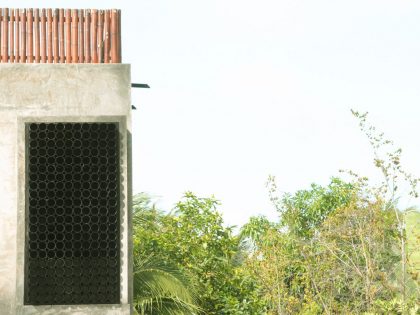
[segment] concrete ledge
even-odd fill
[[[130,66],[125,64],[0,64],[0,112],[4,113],[0,119],[2,121],[12,117],[18,112],[24,113],[25,116],[54,115],[131,115],[131,102],[130,97],[131,89]]]
[[[46,306],[24,306],[20,314],[21,315],[73,315],[130,315],[130,305],[126,304],[121,305],[86,305],[68,306],[64,305]]]

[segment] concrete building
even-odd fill
[[[23,63],[11,63],[11,47],[2,49],[2,59],[6,53],[8,62],[0,65],[0,314],[71,314],[110,315],[131,314],[132,293],[131,202],[131,89],[130,66],[117,62],[113,64],[100,63],[105,57],[99,57],[98,63],[86,62],[86,55],[75,59],[83,62],[68,64],[38,64],[27,46]],[[30,17],[31,24],[23,27],[36,27],[36,19]],[[110,52],[117,41],[111,41],[106,48]],[[102,31],[111,30],[111,18]],[[96,52],[110,57],[100,46]],[[56,10],[58,26],[63,15]],[[35,41],[27,41],[33,45],[36,56],[37,45]],[[39,57],[42,62],[42,48]]]

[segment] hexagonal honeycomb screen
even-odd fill
[[[79,304],[120,304],[120,272],[119,183],[119,136],[118,123],[26,123],[26,175],[27,179],[26,198],[27,208],[26,223],[25,275],[25,304],[36,305]]]

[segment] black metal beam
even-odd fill
[[[147,84],[137,83],[131,83],[131,87],[134,88],[149,88],[151,87]]]

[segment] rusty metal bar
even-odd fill
[[[34,25],[35,51],[35,63],[39,63],[40,61],[40,38],[39,19],[39,9],[35,9],[34,12]]]
[[[13,63],[14,61],[14,30],[15,18],[13,9],[11,9],[10,12],[10,23],[9,27],[10,33],[9,39],[10,53],[10,62]]]
[[[104,19],[104,45],[103,52],[104,50],[103,58],[104,63],[109,63],[109,56],[110,36],[110,19],[109,10],[105,10]]]
[[[3,42],[2,41],[4,34],[1,34],[2,32],[3,27],[2,20],[3,22],[3,17],[2,17],[4,9],[2,8],[0,8],[0,58],[0,62],[2,62],[2,46]]]
[[[2,26],[1,49],[2,62],[8,62],[8,22],[8,8],[5,8],[1,11],[3,11],[2,16]]]
[[[99,63],[103,63],[103,42],[104,40],[103,33],[104,26],[103,28],[104,15],[104,11],[102,10],[99,11],[98,20],[98,28],[97,32],[98,32],[97,38],[98,42],[97,46],[98,56],[98,61]]]
[[[84,18],[84,12],[83,10],[79,10],[79,23],[78,27],[79,39],[79,53],[78,51],[79,58],[78,62],[81,63],[85,62],[84,61]]]
[[[97,26],[98,14],[97,10],[92,10],[92,21],[91,23],[92,27],[91,31],[92,41],[91,47],[92,53],[92,63],[98,63],[97,44]]]
[[[42,63],[46,63],[47,53],[47,40],[46,31],[47,33],[46,26],[46,14],[45,9],[42,9],[41,12],[41,48],[40,46],[41,61]]]
[[[0,62],[4,62],[2,61],[3,57],[3,48],[4,30],[3,20],[4,21],[3,15],[4,9],[2,8],[0,8]],[[3,30],[3,35],[2,33]]]
[[[52,21],[52,9],[48,9],[47,12],[47,26],[48,34],[47,45],[48,63],[52,63],[53,61],[53,43],[52,36],[53,38]]]
[[[64,9],[59,9],[59,45],[60,61],[61,63],[65,63],[65,53],[64,30]]]
[[[65,15],[66,33],[65,39],[66,45],[66,63],[70,63],[72,62],[71,51],[71,11],[70,9],[66,9]]]
[[[20,62],[22,63],[26,63],[26,10],[24,9],[22,9],[20,13],[20,24],[21,22],[20,29],[20,34],[21,32],[20,39]]]
[[[111,62],[113,63],[117,63],[118,61],[118,54],[117,56],[118,42],[117,37],[118,35],[117,30],[118,32],[117,23],[117,12],[116,10],[112,10],[111,17]]]
[[[120,63],[121,61],[121,10],[118,10],[118,12],[117,17],[118,21],[117,28],[118,26],[117,41],[117,62]]]
[[[15,61],[16,63],[20,61],[20,25],[19,10],[15,8],[14,12],[16,24],[14,25],[16,25],[15,48],[15,54],[16,52]]]
[[[85,22],[84,26],[85,38],[85,46],[84,44],[85,52],[85,62],[90,64],[91,60],[91,15],[90,10],[86,10],[85,15]]]
[[[73,9],[75,10],[72,10],[72,19],[71,24],[72,22],[71,33],[71,37],[72,57],[72,63],[77,63],[78,61],[78,10]]]
[[[33,63],[34,59],[33,50],[33,11],[32,9],[28,9],[27,22],[27,53],[28,61],[29,63]]]
[[[9,41],[8,34],[8,23],[9,9],[7,8],[4,9],[3,18],[3,22],[2,33],[3,31],[2,38],[2,54],[1,52],[2,58],[2,62],[8,62],[9,57],[8,54],[8,45]]]
[[[59,26],[58,21],[59,15],[59,11],[58,9],[54,9],[53,18],[53,51],[54,63],[58,63],[60,54],[59,53]]]

